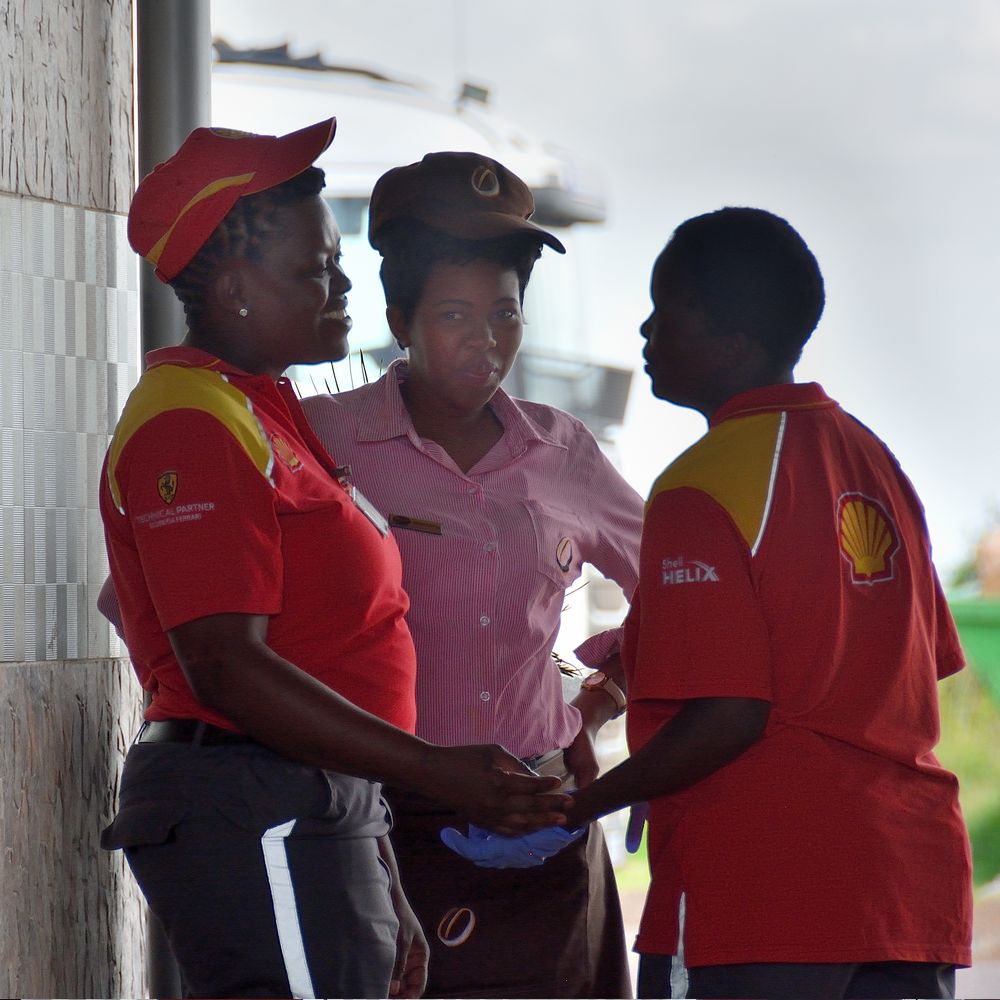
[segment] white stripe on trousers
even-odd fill
[[[672,998],[686,998],[688,994],[688,971],[685,965],[684,944],[684,929],[686,914],[686,894],[682,892],[680,897],[678,911],[678,939],[675,953],[671,958],[670,985]]]
[[[316,996],[307,960],[288,861],[285,841],[295,827],[296,819],[266,830],[261,840],[265,868],[271,893],[278,936],[292,997],[312,999]]]

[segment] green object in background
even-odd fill
[[[943,765],[959,777],[960,798],[972,845],[974,883],[977,887],[991,883],[1000,876],[1000,758],[993,749],[1000,744],[1000,599],[949,597],[949,603],[969,665],[968,669],[946,679],[939,687],[941,708],[941,740],[936,751]]]
[[[970,666],[991,695],[995,703],[1000,707],[1000,600],[981,598],[951,598],[949,604]]]

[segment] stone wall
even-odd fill
[[[4,898],[0,910],[0,996],[115,997],[144,995],[144,927],[142,906],[136,886],[120,852],[110,853],[99,849],[99,832],[113,814],[122,760],[138,722],[141,699],[131,675],[115,660],[74,660],[0,665],[0,758],[3,762],[3,790],[0,796],[0,828],[3,832],[0,877]]]
[[[4,0],[0,7],[0,110],[0,190],[71,205],[125,214],[131,197],[134,169],[132,51],[132,9],[128,0]]]
[[[0,892],[0,996],[143,996],[143,912],[139,895],[120,855],[99,851],[98,834],[112,812],[125,750],[137,723],[142,698],[121,645],[93,605],[107,568],[96,496],[102,459],[121,406],[139,371],[137,266],[124,234],[134,168],[131,4],[122,0],[6,0],[0,6],[0,266]]]

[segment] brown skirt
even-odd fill
[[[449,825],[465,831],[467,821],[435,804],[390,788],[384,792],[393,810],[394,826],[391,835],[404,889],[423,927],[431,948],[427,997],[588,998],[630,998],[632,994],[620,905],[613,870],[599,823],[591,824],[588,834],[540,866],[526,869],[491,869],[478,867],[447,849],[439,839],[440,830]]]

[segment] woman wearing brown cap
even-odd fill
[[[320,439],[340,458],[388,518],[403,555],[404,586],[412,602],[407,618],[417,650],[417,733],[437,743],[498,742],[540,771],[584,786],[598,774],[593,742],[598,727],[625,708],[617,650],[619,629],[595,637],[577,652],[584,663],[603,668],[589,677],[571,706],[563,700],[561,677],[551,655],[567,590],[589,561],[631,593],[635,585],[643,502],[604,457],[593,437],[577,419],[551,407],[508,397],[500,388],[521,344],[523,293],[543,244],[563,253],[561,242],[529,220],[534,204],[526,184],[495,160],[472,153],[435,153],[383,175],[372,194],[369,236],[384,258],[381,271],[390,329],[409,357],[392,365],[380,381],[346,393],[304,400],[304,408]],[[598,825],[541,864],[570,838],[546,832],[526,849],[519,841],[497,841],[474,829],[464,838],[470,816],[404,790],[389,793],[394,815],[393,839],[405,887],[432,944],[428,989],[432,996],[619,997],[631,995],[618,897],[601,831]],[[446,826],[461,831],[445,835],[478,864],[447,850],[439,836]]]
[[[105,833],[105,847],[123,849],[151,907],[164,924],[189,996],[418,996],[423,988],[427,947],[398,885],[379,782],[384,780],[470,812],[485,824],[509,833],[559,822],[566,797],[551,792],[555,779],[510,773],[524,767],[497,747],[439,748],[413,736],[415,656],[406,623],[398,550],[384,520],[313,437],[283,370],[291,364],[337,360],[347,352],[349,282],[340,266],[339,232],[320,195],[324,174],[310,165],[334,137],[332,119],[280,138],[201,128],[139,185],[129,214],[129,240],[184,302],[188,331],[182,346],[154,352],[115,429],[102,477],[100,506],[128,650],[151,702],[125,765],[119,814]]]

